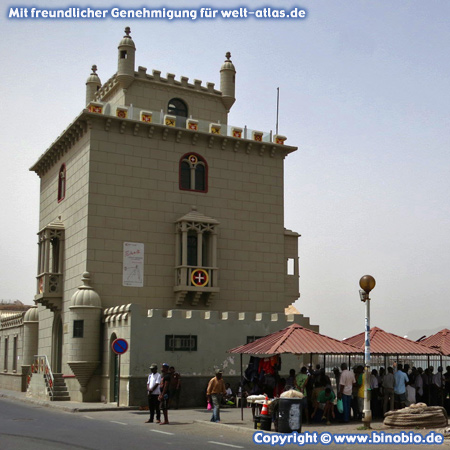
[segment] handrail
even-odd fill
[[[32,373],[39,373],[43,374],[45,379],[50,396],[54,395],[53,394],[54,378],[48,359],[46,355],[35,355],[34,358],[35,358],[34,362],[31,367]]]

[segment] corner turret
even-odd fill
[[[86,105],[87,105],[92,101],[94,100],[94,97],[96,93],[101,87],[102,85],[100,80],[96,72],[97,70],[97,66],[93,64],[92,68],[92,72],[88,78],[86,82]]]
[[[134,79],[135,63],[135,56],[136,48],[134,42],[129,34],[131,31],[129,27],[125,27],[125,35],[119,44],[118,49],[118,66],[117,77],[122,89],[127,89]]]
[[[235,79],[236,71],[234,66],[231,60],[231,53],[227,52],[225,56],[227,58],[221,68],[220,73],[220,87],[222,94],[222,101],[228,113],[229,112],[236,99],[235,98]]]

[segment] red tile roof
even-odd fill
[[[408,339],[387,332],[379,328],[375,327],[370,329],[370,350],[371,354],[404,355],[423,355],[428,354],[432,355],[439,354],[439,352],[426,346]],[[343,342],[354,345],[364,352],[365,338],[365,333],[361,333],[354,336],[343,340]]]
[[[356,354],[362,351],[353,346],[305,328],[297,324],[293,324],[286,328],[254,341],[254,342],[228,350],[229,353],[260,354],[270,355],[286,353],[299,354]]]
[[[450,356],[450,329],[444,329],[431,336],[420,341],[420,344],[424,345],[430,348],[436,349],[446,356]]]

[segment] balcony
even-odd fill
[[[185,302],[192,306],[201,305],[210,306],[214,297],[220,290],[218,286],[218,268],[210,267],[180,266],[175,267],[175,285],[174,290],[176,298],[176,306],[180,306]]]
[[[54,312],[61,309],[63,291],[62,287],[63,281],[63,275],[60,273],[54,273],[44,272],[37,276],[37,293],[34,300],[37,305],[39,303]]]

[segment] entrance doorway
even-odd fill
[[[60,314],[56,314],[53,321],[52,340],[51,368],[53,373],[62,373],[62,359],[63,337],[63,328],[62,319]]]

